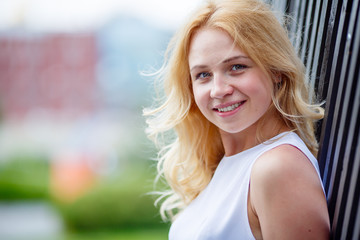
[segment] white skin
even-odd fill
[[[270,138],[281,132],[289,130],[275,113],[268,111],[272,101],[271,94],[273,83],[249,57],[235,45],[232,38],[225,32],[218,29],[202,28],[195,33],[191,41],[189,55],[189,65],[195,101],[202,114],[211,122],[219,128],[226,156],[230,156],[257,145],[256,132],[260,118],[267,118],[261,130],[264,137]],[[249,224],[256,239],[328,239],[329,229],[329,222],[326,202],[317,173],[305,155],[295,147],[288,145],[282,145],[271,150],[259,157],[252,168],[250,189],[248,199],[248,212]]]

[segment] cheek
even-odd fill
[[[195,102],[200,109],[205,106],[207,105],[207,100],[206,89],[202,88],[203,87],[195,86],[193,84],[193,93],[195,101]]]
[[[247,91],[246,92],[252,97],[257,99],[267,105],[270,104],[271,100],[271,95],[272,87],[270,81],[264,77],[258,76],[254,76],[254,79],[253,77],[251,82],[251,79],[246,86]]]

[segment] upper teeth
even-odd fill
[[[237,104],[234,104],[230,106],[222,108],[218,108],[218,111],[223,112],[231,111],[238,107],[239,105],[240,107],[240,103],[235,103]]]

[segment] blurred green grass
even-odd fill
[[[67,225],[71,229],[77,229],[81,231],[97,229],[122,229],[133,228],[139,226],[143,228],[157,228],[165,225],[160,218],[158,211],[154,205],[154,197],[148,194],[151,190],[151,183],[145,174],[138,174],[137,170],[129,170],[118,177],[104,180],[100,182],[88,192],[74,202],[70,203],[56,203]]]
[[[92,231],[84,232],[70,233],[66,235],[65,240],[164,240],[168,239],[168,228],[147,229],[143,229],[137,228],[138,229],[133,229],[117,231],[108,231],[90,232]]]
[[[134,159],[133,163],[126,165],[126,169],[118,172],[114,172],[111,176],[99,178],[94,186],[73,202],[61,202],[54,198],[50,193],[50,162],[46,159],[40,157],[22,156],[18,156],[5,162],[0,162],[0,201],[32,201],[36,200],[49,202],[54,206],[64,222],[66,228],[63,236],[68,240],[80,240],[85,239],[104,240],[111,239],[138,240],[142,239],[149,240],[155,240],[167,239],[169,224],[164,223],[159,216],[158,210],[154,205],[154,201],[155,197],[147,194],[153,190],[153,182],[155,170],[151,163],[137,159]]]
[[[0,162],[0,200],[4,201],[21,200],[49,199],[49,164],[44,157],[19,155]]]

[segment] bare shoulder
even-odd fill
[[[302,151],[291,145],[282,145],[266,152],[257,159],[252,169],[251,174],[249,197],[251,207],[257,217],[261,227],[261,231],[263,238],[274,239],[298,239],[300,235],[306,239],[325,239],[328,237],[329,225],[326,201],[317,172],[311,162]]]
[[[307,197],[309,193],[313,196],[317,196],[317,198],[324,198],[324,196],[320,180],[316,170],[305,154],[297,148],[291,145],[285,144],[272,149],[261,155],[255,162],[251,172],[251,177],[252,193],[256,195],[256,201],[261,199],[266,200],[265,204],[269,204],[269,200],[274,200],[273,204],[277,204],[277,201],[282,198],[281,203],[285,200],[291,201],[300,200]]]
[[[252,171],[252,175],[256,177],[261,177],[266,179],[264,180],[272,180],[274,181],[283,179],[287,181],[289,177],[294,177],[299,175],[305,177],[309,177],[316,181],[320,183],[317,173],[314,167],[310,161],[304,153],[300,150],[294,146],[286,144],[274,148],[266,152],[258,158],[253,167]]]

